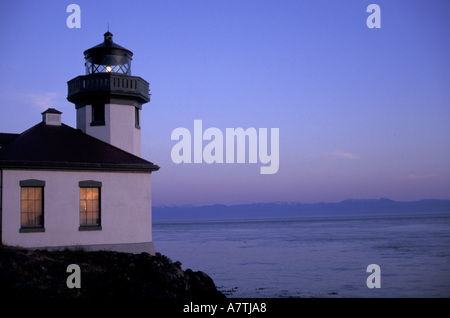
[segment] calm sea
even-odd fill
[[[160,222],[154,222],[153,240],[157,251],[182,264],[182,268],[203,271],[212,277],[219,289],[229,297],[259,297],[263,298],[296,297],[450,297],[450,215],[422,215],[339,217],[309,217],[294,219],[241,220]],[[366,281],[370,273],[366,271],[369,264],[380,265],[381,288],[367,288]]]

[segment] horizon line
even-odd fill
[[[394,202],[403,203],[410,203],[424,201],[450,201],[450,198],[445,199],[429,198],[425,198],[413,200],[404,201],[391,199],[384,197],[379,198],[365,199],[354,199],[350,198],[339,201],[321,201],[309,203],[305,203],[300,201],[276,201],[264,202],[242,203],[225,204],[223,203],[215,203],[199,205],[189,204],[169,204],[153,205],[152,208],[161,208],[180,207],[199,208],[203,207],[220,206],[230,207],[234,206],[253,205],[276,204],[292,204],[290,205],[299,204],[309,205],[320,204],[337,204],[342,203],[346,201],[377,201],[386,200]]]

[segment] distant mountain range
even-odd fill
[[[405,202],[395,201],[385,198],[375,199],[359,200],[351,199],[336,203],[315,203],[311,204],[282,202],[229,205],[220,204],[205,206],[153,206],[153,221],[213,220],[244,219],[283,218],[291,218],[317,216],[340,216],[400,214],[419,214],[450,213],[450,200],[425,199],[417,201]]]

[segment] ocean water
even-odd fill
[[[450,215],[399,215],[336,217],[308,217],[293,219],[232,220],[214,221],[198,220],[174,222],[154,222],[153,227],[153,239],[156,251],[182,263],[182,269],[200,270],[211,276],[218,288],[230,298],[325,297],[329,298],[368,297],[450,297]],[[377,264],[380,268],[380,288],[368,288],[366,282],[371,272],[366,272],[369,264]]]

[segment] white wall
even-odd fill
[[[94,137],[109,143],[119,148],[138,156],[141,156],[141,133],[140,129],[135,128],[135,107],[131,105],[107,104],[105,106],[105,126],[91,126],[92,118],[92,106],[90,105],[77,109],[77,128]]]
[[[85,128],[81,128],[85,133],[90,135],[105,142],[112,144],[111,141],[111,128],[109,118],[110,116],[109,105],[105,105],[105,126],[91,126],[92,118],[92,105],[87,105],[84,107],[85,111],[80,111],[82,108],[76,110],[82,115],[85,116],[84,127]],[[78,117],[78,112],[77,115]]]
[[[127,106],[114,104],[110,104],[105,106],[109,111],[109,118],[111,130],[110,132],[111,144],[115,145],[115,146],[125,150],[138,156],[141,156],[141,136],[140,129],[135,128],[135,106]]]
[[[12,170],[3,170],[3,231],[2,235],[3,244],[27,247],[43,247],[89,245],[143,243],[152,242],[150,173],[132,173],[43,171]],[[44,222],[45,232],[31,233],[19,233],[20,225],[20,188],[19,181],[29,179],[45,180],[44,197]],[[101,195],[101,221],[102,231],[79,231],[79,181],[93,180],[102,182]]]

